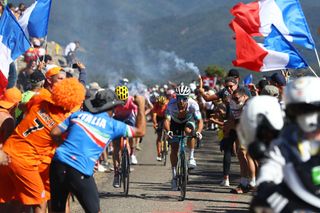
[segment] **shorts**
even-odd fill
[[[97,187],[95,182],[93,176],[88,176],[83,174],[74,168],[70,166],[59,161],[52,161],[50,168],[50,176],[51,198],[51,205],[52,211],[59,212],[64,212],[65,210],[67,198],[70,192],[76,196],[83,209],[87,212],[99,212],[100,210],[99,197]]]
[[[0,203],[7,202],[13,199],[17,199],[26,205],[33,205],[40,204],[46,201],[46,196],[45,187],[41,176],[38,170],[29,170],[22,168],[20,164],[18,163],[13,158],[9,166],[0,166]]]
[[[189,128],[193,130],[192,134],[193,136],[195,129],[195,123],[192,121],[188,121],[184,123],[178,123],[172,120],[171,119],[170,125],[170,129],[173,133],[173,135],[181,135],[184,131],[187,126]],[[178,142],[179,140],[180,139],[174,137],[171,139],[169,139],[169,142]]]
[[[164,121],[165,119],[163,117],[159,117],[157,116],[156,118],[158,126],[156,130],[157,133],[161,133],[163,129]]]

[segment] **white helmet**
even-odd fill
[[[175,91],[177,96],[189,96],[191,92],[191,90],[188,86],[180,85],[176,88],[176,89]]]
[[[286,107],[286,114],[288,118],[292,121],[297,123],[300,128],[305,132],[310,132],[314,131],[320,127],[320,91],[320,79],[315,77],[305,76],[307,77],[302,77],[290,82],[286,87],[284,91],[284,100]]]
[[[266,136],[265,133],[269,133],[272,131],[279,132],[282,128],[284,124],[283,115],[280,105],[277,98],[270,96],[256,96],[248,100],[240,117],[240,122],[237,127],[237,133],[240,141],[244,146],[248,147],[252,143],[256,141],[264,141]]]

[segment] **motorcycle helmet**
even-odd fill
[[[253,158],[258,159],[262,158],[270,142],[277,137],[284,124],[283,115],[280,105],[277,98],[270,96],[256,96],[248,100],[240,117],[240,121],[237,127],[237,132],[240,142],[246,147],[247,147],[250,154]]]
[[[312,132],[316,130],[320,127],[320,91],[320,79],[315,77],[307,76],[306,77],[302,77],[290,82],[287,86],[284,91],[284,102],[286,106],[286,114],[289,119],[297,124],[303,132]]]

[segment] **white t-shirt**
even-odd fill
[[[65,56],[69,56],[67,55],[71,52],[74,52],[76,49],[76,44],[73,42],[69,43],[65,48],[65,53],[64,51]]]

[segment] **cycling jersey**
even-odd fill
[[[112,118],[105,112],[96,114],[92,114],[88,112],[78,111],[69,117],[58,126],[63,132],[67,131],[68,135],[64,142],[57,148],[54,159],[64,163],[76,169],[82,173],[89,176],[93,175],[94,167],[95,163],[98,159],[105,147],[113,140],[120,137],[133,137],[133,128],[123,123]]]
[[[123,105],[116,106],[114,109],[114,118],[117,120],[122,121],[131,126],[135,126],[138,109],[137,105],[134,102],[134,100],[132,96],[129,96],[125,104]]]
[[[152,112],[157,114],[157,117],[162,118],[166,117],[165,116],[165,114],[167,107],[168,104],[165,104],[161,106],[160,104],[156,102],[154,105],[154,109],[153,107]]]
[[[194,100],[189,98],[188,101],[186,110],[183,112],[179,112],[180,110],[178,109],[177,100],[175,99],[171,99],[168,105],[165,115],[167,119],[171,120],[171,119],[175,122],[180,124],[185,123],[189,121],[196,120],[201,120],[202,118],[198,103]]]

